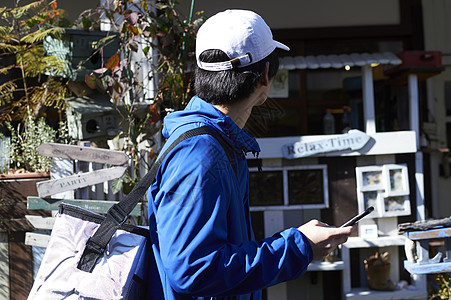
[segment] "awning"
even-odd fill
[[[385,52],[383,53],[358,53],[333,55],[303,56],[295,56],[297,57],[288,56],[281,58],[280,64],[280,68],[291,70],[300,69],[308,69],[331,68],[339,69],[347,66],[352,67],[356,66],[361,67],[366,65],[381,64],[387,64],[398,65],[402,63],[402,60],[394,54],[390,52]]]

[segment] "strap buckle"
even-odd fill
[[[107,216],[110,216],[113,221],[115,222],[118,227],[122,226],[126,222],[128,218],[128,214],[117,204],[114,204],[107,212]]]

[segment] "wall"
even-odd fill
[[[427,80],[430,94],[429,99],[435,99],[429,103],[429,113],[436,125],[436,130],[437,140],[432,146],[438,148],[446,148],[449,141],[447,143],[446,127],[446,123],[451,122],[451,116],[446,116],[445,93],[445,82],[451,81],[451,21],[448,16],[451,15],[451,2],[446,0],[422,0],[423,12],[425,50],[442,51],[442,63],[446,70],[439,75]],[[440,175],[440,166],[443,160],[443,154],[436,152],[431,154],[431,175],[430,180],[433,205],[432,217],[438,218],[449,217],[451,214],[451,203],[448,198],[451,193],[451,177],[446,178]]]
[[[388,0],[380,0],[376,1],[370,0],[318,0],[314,1],[302,0],[285,0],[281,1],[261,0],[235,0],[223,1],[197,0],[195,2],[194,11],[205,11],[205,16],[210,16],[215,13],[230,8],[235,8],[250,9],[262,15],[269,25],[273,28],[302,28],[363,25],[394,25],[400,22],[400,14],[398,1]],[[183,14],[188,15],[191,1],[181,1],[180,10]]]
[[[376,1],[372,0],[318,0],[314,1],[302,0],[285,0],[276,2],[269,0],[230,0],[226,1],[194,0],[195,4],[194,11],[205,10],[205,15],[209,16],[219,11],[229,8],[234,8],[251,9],[262,15],[272,28],[297,28],[343,26],[370,25],[389,25],[398,24],[400,20],[400,14],[398,1],[390,0],[380,0]],[[59,7],[67,11],[67,16],[70,20],[74,20],[79,14],[87,8],[92,8],[96,6],[99,1],[82,0],[72,1],[61,0],[57,2]],[[187,0],[181,0],[179,6],[181,12],[188,17],[191,1]],[[1,6],[13,7],[14,0],[2,0]],[[21,0],[20,5],[32,2],[35,0]]]

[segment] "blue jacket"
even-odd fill
[[[162,284],[164,299],[257,299],[261,299],[261,289],[278,283],[297,278],[304,273],[312,259],[312,249],[307,239],[298,229],[290,228],[258,242],[254,238],[250,219],[248,189],[249,185],[249,173],[245,153],[260,151],[256,140],[213,106],[198,97],[193,97],[185,110],[172,113],[164,119],[163,135],[168,139],[162,151],[183,132],[201,126],[209,126],[224,136],[234,149],[232,155],[236,165],[238,179],[223,149],[217,140],[209,135],[196,136],[184,141],[171,151],[160,166],[154,183],[149,190],[149,221],[154,253],[158,271]],[[155,290],[155,296],[159,293]]]

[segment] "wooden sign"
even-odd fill
[[[27,209],[34,210],[46,210],[50,211],[59,209],[59,204],[64,203],[74,205],[93,212],[101,214],[105,214],[112,205],[119,203],[118,201],[96,200],[72,199],[65,199],[43,198],[28,196],[27,199]],[[31,216],[26,216],[29,221],[37,228],[42,229],[46,228],[37,227],[35,224],[41,223],[45,221],[51,222],[51,219],[39,219],[43,217]],[[138,203],[129,215],[133,216],[140,216],[142,208],[142,203]]]
[[[43,143],[38,147],[38,151],[41,155],[46,156],[62,158],[68,158],[73,160],[77,160],[116,165],[122,165],[128,162],[129,158],[124,152],[120,151],[89,147],[80,146],[63,144],[55,143]]]
[[[346,134],[338,135],[333,135],[326,138],[315,141],[303,142],[297,142],[293,144],[289,144],[282,146],[282,152],[284,157],[289,159],[305,157],[330,152],[349,150],[357,150],[363,148],[370,139],[370,137],[363,132],[355,129],[350,131]]]
[[[34,232],[26,232],[25,237],[25,244],[29,246],[34,246],[46,248],[48,245],[50,241],[50,234]]]
[[[70,176],[63,178],[44,181],[37,183],[38,194],[40,197],[44,197],[67,191],[85,187],[101,183],[121,177],[124,173],[127,167],[123,166],[109,168],[97,170],[90,172],[86,173],[82,173]]]
[[[55,222],[55,218],[53,217],[47,217],[31,215],[26,215],[25,218],[37,229],[47,230],[51,230],[53,227]]]

